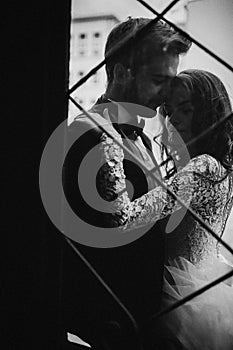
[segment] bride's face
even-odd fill
[[[166,114],[166,120],[165,124],[168,132],[168,140],[170,145],[175,149],[180,147],[183,143],[187,144],[192,138],[192,126],[193,114],[194,110],[191,99],[191,94],[185,86],[181,85],[177,85],[170,93],[166,100],[165,106]]]

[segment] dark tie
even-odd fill
[[[143,120],[140,121],[140,122],[135,125],[131,124],[121,123],[123,124],[118,124],[118,127],[122,133],[130,139],[135,140],[136,140],[138,136],[142,137],[143,133],[143,129],[145,125],[145,121]]]
[[[116,118],[118,114],[118,105],[109,100],[103,95],[97,100],[96,105],[92,108],[94,112],[95,111],[100,113],[104,111],[101,110],[101,104],[105,104],[108,103],[108,110],[111,121],[112,120],[114,128],[120,133],[123,138],[127,137],[128,138],[134,141],[138,138],[136,137],[141,137],[142,141],[146,148],[150,150],[151,152],[151,143],[148,137],[144,134],[143,129],[145,125],[145,121],[141,118],[140,122],[137,122],[137,118],[135,115],[135,119],[136,123],[134,124],[127,124],[125,123],[119,124],[115,122]],[[103,110],[105,107],[107,106],[103,106]]]

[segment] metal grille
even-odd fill
[[[221,58],[183,30],[165,18],[164,17],[173,6],[177,4],[180,0],[173,0],[160,14],[143,0],[136,0],[157,16],[146,26],[140,29],[133,35],[131,34],[127,36],[120,42],[116,44],[109,53],[109,57],[113,56],[117,51],[122,49],[127,44],[131,41],[140,39],[146,33],[147,27],[161,19],[171,26],[178,32],[191,41],[224,66],[230,71],[233,72],[233,67],[231,66]],[[207,223],[190,208],[185,205],[182,200],[169,190],[164,184],[153,172],[155,168],[150,170],[125,146],[121,144],[116,140],[114,140],[121,148],[137,161],[146,173],[155,178],[157,182],[161,186],[187,210],[191,215],[197,221],[220,243],[233,255],[233,249],[221,238],[217,235]],[[106,64],[106,58],[94,67],[83,77],[76,83],[72,86],[68,92],[68,99],[78,108],[104,132],[110,137],[113,138],[104,127],[99,125],[98,124],[91,114],[72,98],[71,94],[82,85],[103,66]],[[233,275],[233,269],[231,271],[184,298],[180,301],[175,303],[168,308],[157,313],[150,322],[163,315],[175,309],[223,281]],[[126,308],[114,293],[106,284],[93,268],[86,260],[70,240],[69,238],[65,238],[67,242],[86,265],[99,280],[105,288],[117,302],[120,307],[126,312],[131,321],[134,326],[135,330],[137,330],[137,324]],[[232,113],[213,125],[207,130],[203,132],[194,139],[189,142],[191,144],[195,142],[224,123],[228,120],[233,117],[233,113]]]

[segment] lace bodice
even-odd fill
[[[164,218],[181,209],[181,205],[164,189],[160,185],[146,194],[131,202],[127,192],[123,165],[124,153],[120,146],[113,140],[105,134],[101,135],[101,152],[104,164],[99,172],[97,180],[101,196],[107,200],[112,211],[110,224],[124,231],[132,230],[152,223]],[[184,203],[190,207],[220,236],[230,211],[232,195],[232,176],[228,175],[226,170],[219,162],[209,155],[204,154],[194,158],[181,170],[176,173],[166,184],[170,190],[178,196]],[[216,254],[216,241],[207,231],[203,229],[199,223],[192,218],[188,214],[186,218],[187,227],[176,234],[177,238],[172,247],[173,255],[180,255],[197,264],[209,257]],[[114,136],[122,143],[121,137],[115,134]]]

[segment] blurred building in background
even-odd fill
[[[70,59],[70,80],[69,85],[72,86],[86,74],[104,58],[104,46],[108,35],[114,25],[119,22],[116,16],[110,14],[108,15],[89,16],[83,17],[77,17],[72,19],[71,28]],[[102,94],[105,88],[106,81],[105,68],[103,67],[95,73],[88,81],[75,91],[72,96],[82,106],[87,109],[94,104],[98,96]],[[70,103],[69,110],[69,118],[72,120],[78,113],[77,107],[72,103]]]

